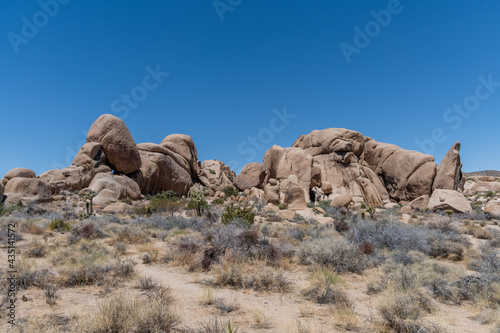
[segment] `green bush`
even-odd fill
[[[225,194],[227,198],[230,198],[232,196],[239,196],[239,191],[235,188],[232,186],[228,186],[223,189],[223,193]]]
[[[231,204],[230,206],[226,207],[226,209],[222,216],[222,223],[227,224],[236,219],[242,219],[246,221],[250,225],[254,223],[255,214],[252,211],[252,207],[247,205],[243,207],[238,207],[234,208],[234,205]]]
[[[198,212],[197,213],[198,216],[202,216],[202,215],[204,211],[208,206],[208,202],[206,201],[204,193],[202,191],[194,190],[193,190],[191,194],[191,198],[187,206],[187,209],[194,209]]]
[[[0,203],[0,216],[5,215],[3,214],[14,212],[12,211],[17,211],[21,209],[21,207],[17,205],[13,205],[5,206],[5,205]]]
[[[70,231],[71,229],[71,225],[70,223],[65,221],[62,219],[54,219],[48,224],[49,229],[57,231]]]
[[[224,202],[224,199],[220,198],[215,198],[211,203],[211,205],[215,206],[216,205],[220,205],[224,204],[225,200]]]

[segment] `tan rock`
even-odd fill
[[[437,168],[435,162],[427,162],[415,171],[410,177],[407,182],[405,190],[406,190],[406,199],[411,201],[423,195],[431,195],[431,190],[432,182],[428,181],[433,179],[436,174]]]
[[[5,189],[4,195],[7,197],[6,201],[7,203],[11,202],[16,201],[16,205],[20,200],[26,203],[38,203],[47,202],[52,200],[52,194],[51,189],[49,184],[39,179],[33,178],[23,178],[17,177],[9,180]]]
[[[295,211],[296,210],[303,210],[307,208],[307,206],[304,189],[300,185],[297,176],[291,174],[287,179],[287,183],[285,189],[285,196],[284,203],[287,209]]]
[[[414,211],[413,210],[410,206],[405,206],[401,208],[401,212],[405,214],[410,214]]]
[[[264,196],[264,191],[257,188],[251,188],[249,191],[248,196],[247,196],[250,201],[255,199],[255,198],[263,200]]]
[[[463,179],[461,169],[462,165],[460,159],[460,143],[456,142],[450,149],[445,156],[444,156],[438,171],[435,178],[433,186],[433,190],[438,189],[463,190],[462,177]]]
[[[277,205],[280,203],[280,199],[279,186],[275,185],[268,184],[264,186],[263,198],[267,203],[271,203]]]
[[[190,167],[192,175],[197,175],[199,170],[198,159],[197,154],[197,150],[193,140],[190,136],[182,134],[172,134],[165,137],[161,143],[161,147],[162,146],[182,156],[188,163]]]
[[[90,128],[87,137],[87,143],[96,142],[102,144],[103,150],[106,155],[109,165],[112,169],[124,174],[135,172],[141,168],[141,159],[139,151],[131,134],[123,121],[119,118],[110,114],[106,114],[99,117]]]
[[[462,193],[452,190],[438,189],[433,192],[427,207],[433,211],[442,210],[451,210],[457,213],[463,213],[473,211],[469,203]]]
[[[290,210],[278,210],[278,215],[284,219],[290,219],[290,220],[294,218],[296,213],[294,211]]]
[[[323,208],[319,207],[314,207],[314,210],[318,212],[318,213],[322,215],[326,214],[326,213]]]
[[[275,205],[271,203],[268,203],[268,205],[267,203],[265,207],[264,205],[263,211],[270,211],[277,212],[281,210]]]
[[[119,198],[119,193],[117,193],[111,190],[107,189],[102,189],[93,199],[93,203],[96,205],[107,205],[116,202],[118,202]]]
[[[112,204],[111,204],[104,208],[103,211],[105,213],[112,213],[110,214],[117,213],[124,213],[131,210],[133,207],[130,205],[123,202],[117,202]]]
[[[5,178],[1,178],[3,179],[0,179],[0,184],[4,186],[5,187],[8,181],[9,180]]]
[[[264,180],[265,176],[265,172],[264,172],[260,163],[254,162],[256,163],[251,163],[244,166],[241,172],[235,179],[234,183],[235,187],[241,191],[254,187],[259,189]]]
[[[54,195],[53,197],[53,201],[59,202],[60,201],[65,201],[68,199],[63,195]]]
[[[93,168],[96,162],[100,162],[105,163],[106,157],[103,151],[103,145],[97,142],[88,142],[83,145],[80,150],[76,155],[74,159],[72,164],[75,166],[81,166],[87,169]]]
[[[334,152],[338,152],[342,153],[347,152],[353,152],[356,156],[360,156],[363,152],[364,138],[361,133],[355,131],[339,128],[331,128],[323,130],[314,130],[309,134],[300,136],[291,147],[303,148],[308,154],[314,156],[328,154]]]
[[[428,205],[429,204],[430,196],[428,195],[424,195],[415,199],[409,203],[409,206],[414,209],[418,209],[421,210],[425,209]]]
[[[205,186],[212,188],[216,190],[222,191],[229,186],[234,187],[232,181],[229,179],[235,179],[236,177],[235,172],[229,168],[229,166],[225,165],[224,162],[215,160],[206,160],[201,163],[201,169],[199,175],[200,181],[203,177],[204,181],[203,182]]]
[[[500,217],[500,203],[488,203],[484,208],[483,212],[491,215],[492,218],[499,219]]]
[[[399,209],[400,207],[400,205],[396,203],[388,203],[384,205],[384,208],[389,209]]]
[[[36,176],[35,172],[29,169],[23,168],[16,168],[7,172],[4,178],[8,180],[15,178],[36,178]]]
[[[132,200],[137,200],[141,198],[141,193],[139,187],[137,183],[125,176],[121,175],[115,175],[108,173],[101,173],[96,175],[88,187],[98,195],[103,189],[109,190],[116,194],[116,199],[118,200],[128,198]]]
[[[336,197],[331,201],[330,206],[333,207],[348,207],[351,203],[353,199],[351,195],[347,194],[343,194],[345,195],[340,195]]]

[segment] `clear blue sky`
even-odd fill
[[[393,143],[407,149],[432,151],[438,163],[455,141],[461,141],[464,170],[500,169],[499,141],[500,105],[500,60],[500,2],[496,1],[384,1],[279,1],[219,0],[215,9],[213,1],[158,0],[144,1],[64,1],[55,9],[54,0],[1,1],[0,22],[0,106],[1,114],[0,177],[13,167],[27,167],[39,174],[53,168],[69,165],[75,152],[84,141],[86,131],[98,116],[107,112],[122,117],[137,142],[160,142],[167,134],[182,133],[193,136],[200,160],[215,159],[224,161],[237,170],[249,162],[262,161],[265,150],[275,144],[288,147],[301,135],[316,129],[339,127],[352,129],[383,142]],[[296,116],[283,126],[273,111],[282,111]],[[464,104],[472,111],[453,109],[453,104]],[[156,80],[148,73],[156,71],[159,64],[160,76]],[[420,148],[416,140],[427,143]],[[433,139],[431,134],[436,128],[438,133]]]

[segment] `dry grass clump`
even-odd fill
[[[138,298],[131,298],[130,296],[120,295],[113,297],[99,306],[95,313],[91,313],[79,321],[78,326],[78,331],[84,333],[119,332],[172,332],[180,323],[179,318],[172,308],[172,298],[170,297],[168,289],[160,288]]]
[[[234,333],[238,332],[238,327],[230,321],[232,320],[225,321],[216,317],[211,318],[211,319],[204,323],[199,324],[199,327],[195,328],[188,327],[179,329],[179,333]]]
[[[47,252],[45,244],[44,244],[38,240],[32,240],[32,241],[27,247],[25,253],[28,258],[40,258],[45,257]]]
[[[419,293],[413,292],[405,292],[389,293],[385,294],[384,300],[379,309],[380,314],[382,318],[384,326],[393,330],[396,332],[407,333],[427,332],[438,333],[444,331],[436,325],[423,319],[424,314],[431,313],[432,309],[430,300],[422,294]]]
[[[257,291],[265,291],[286,292],[291,289],[291,283],[281,271],[264,265],[262,263],[254,265],[237,263],[229,261],[223,261],[214,268],[216,276],[213,282],[216,285],[247,289],[253,289]]]
[[[302,293],[305,297],[314,302],[320,304],[332,304],[344,308],[352,308],[352,305],[345,292],[343,286],[346,282],[335,271],[326,267],[319,266],[314,269],[311,279],[312,287],[302,291]]]
[[[366,262],[364,256],[356,245],[348,241],[342,237],[338,236],[336,237],[327,237],[306,241],[301,245],[299,254],[302,263],[309,265],[318,265],[328,266],[340,273],[350,272],[357,273],[361,273],[366,267]]]

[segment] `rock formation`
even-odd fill
[[[461,165],[459,150],[460,152],[460,143],[456,142],[444,157],[439,168],[433,184],[433,190],[442,189],[463,190],[463,179],[461,170],[462,164]]]

